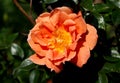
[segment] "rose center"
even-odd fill
[[[56,50],[57,51],[62,52],[71,45],[72,41],[72,39],[70,33],[66,31],[63,29],[57,29],[57,30],[53,32],[53,37],[50,39],[49,44],[49,48],[52,49]]]

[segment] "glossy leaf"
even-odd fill
[[[46,82],[49,77],[46,71],[45,70],[41,70],[40,73],[41,83],[46,83]]]
[[[108,61],[109,62],[116,62],[120,60],[119,58],[117,58],[110,56],[104,56],[104,59]]]
[[[34,63],[29,60],[30,59],[25,59],[21,64],[19,67],[20,68],[25,70],[29,70],[33,68],[35,65],[33,64]]]
[[[13,74],[13,75],[17,76],[21,73],[25,71],[29,71],[34,68],[35,68],[35,66],[29,59],[25,59],[21,64],[21,65],[14,69]]]
[[[23,70],[18,68],[15,68],[12,73],[14,77],[16,77],[21,73],[22,73]]]
[[[94,12],[93,14],[96,18],[98,21],[98,28],[105,30],[105,23],[104,18],[101,14],[97,13]]]
[[[108,0],[117,7],[120,8],[120,0]]]
[[[21,70],[20,72],[19,70],[19,74],[18,72],[16,76],[14,74],[14,77],[18,79],[20,83],[29,83],[29,71],[25,71]]]
[[[81,4],[82,8],[83,6],[85,10],[93,11],[94,9],[94,7],[93,0],[82,0],[80,4]]]
[[[57,2],[59,0],[42,0],[45,2],[43,3],[49,4]]]
[[[49,77],[47,73],[44,69],[40,68],[42,69],[34,70],[30,73],[29,79],[30,83],[36,83],[40,82],[41,83],[46,83],[46,82]]]
[[[40,82],[40,77],[39,79],[40,75],[40,72],[37,70],[33,70],[30,74],[29,78],[29,82],[32,83],[36,83]]]
[[[94,6],[95,10],[95,12],[109,12],[110,11],[110,7],[107,5],[103,3],[99,4],[95,4]]]
[[[108,83],[108,79],[106,74],[103,72],[99,72],[98,75],[98,82],[96,83]]]
[[[115,63],[110,63],[106,62],[103,67],[103,71],[104,70],[108,72],[113,72],[120,73],[120,61]]]
[[[11,54],[17,56],[21,57],[19,58],[24,58],[24,51],[23,50],[18,44],[14,43],[11,45]]]
[[[118,48],[114,48],[116,47],[112,48],[111,49],[111,53],[112,57],[120,59],[120,55],[118,51]]]
[[[75,4],[78,4],[78,0],[73,0]]]

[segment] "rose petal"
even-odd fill
[[[67,14],[64,12],[60,12],[59,19],[59,25],[62,25],[63,24],[65,20],[69,19],[68,14]]]
[[[75,51],[70,51],[68,57],[67,56],[67,61],[69,61],[73,58],[75,57],[76,53]]]
[[[71,32],[75,31],[76,27],[74,26],[69,26],[69,32]]]
[[[31,35],[33,42],[40,45],[45,46],[47,45],[47,41],[42,38],[38,37],[40,36],[34,33],[31,33]]]
[[[71,50],[75,50],[77,45],[77,42],[75,42],[71,44],[69,48]]]
[[[37,23],[38,23],[42,21],[43,20],[47,20],[50,15],[50,13],[46,12],[41,14],[37,17],[36,22]]]
[[[64,50],[64,52],[53,51],[53,60],[62,59],[60,58],[66,57],[67,53],[67,50]]]
[[[72,10],[68,7],[62,6],[64,7],[59,7],[55,9],[59,9],[57,10],[62,11],[68,14],[72,13]]]
[[[52,60],[53,63],[57,66],[58,66],[62,63],[66,63],[65,62],[67,59],[64,57],[56,60]]]
[[[44,26],[51,31],[54,31],[56,29],[54,27],[49,20],[50,20],[50,13],[46,13],[48,12],[42,14],[36,19],[36,23],[39,23],[37,24],[41,23],[42,26],[39,28],[43,28],[43,26]]]
[[[57,26],[62,24],[67,18],[68,20],[68,14],[66,12],[68,11],[65,12],[58,8],[57,8],[51,12],[50,20],[53,25],[56,26],[57,24]],[[63,9],[64,9],[64,8],[63,7]],[[60,10],[61,10],[61,11],[60,12]]]
[[[32,32],[39,30],[39,28],[41,25],[41,23],[38,23],[29,31]]]
[[[31,38],[31,32],[28,36],[28,39],[27,40],[30,46],[35,52],[39,52],[41,49],[40,45],[34,43],[34,42]]]
[[[95,46],[97,42],[98,37],[96,29],[91,25],[87,24],[88,34],[86,36],[86,42],[85,40],[84,45],[90,48],[91,51]]]
[[[52,70],[55,70],[56,73],[59,73],[61,71],[61,67],[60,69],[58,65],[58,67],[56,66],[50,61],[46,58],[40,58],[38,55],[34,54],[30,56],[29,59],[34,63],[40,65],[45,65],[46,63],[46,66]]]
[[[68,19],[66,20],[65,20],[63,24],[66,26],[71,26],[75,25],[75,22],[73,20],[69,19]]]
[[[46,21],[45,21],[42,23],[44,27],[45,26],[48,30],[52,31],[56,30],[55,29],[54,25],[48,20]]]
[[[86,63],[90,56],[90,52],[88,48],[86,47],[81,47],[79,50],[77,57],[77,60],[76,65],[79,67],[81,67]]]
[[[74,22],[75,20],[76,24],[77,33],[82,34],[86,32],[87,26],[82,16],[81,12],[79,12],[77,18],[75,18]]]
[[[47,52],[47,50],[43,50],[43,48],[39,45],[41,44],[36,44],[31,38],[30,34],[29,33],[28,38],[27,40],[30,46],[38,55],[42,56],[46,56]]]
[[[53,70],[57,73],[59,73],[61,71],[61,67],[54,65],[51,61],[47,59],[46,62],[46,66],[52,70]]]
[[[53,51],[49,49],[49,50],[46,51],[46,58],[53,60]]]
[[[70,13],[72,14],[69,14],[69,18],[74,20],[74,19],[78,17],[78,15],[74,13]]]
[[[41,57],[41,56],[44,57],[42,56],[47,57],[48,55],[51,56],[51,52],[48,50],[44,50],[46,49],[42,50],[44,49],[40,50],[40,51],[36,53]]]
[[[40,58],[38,55],[34,54],[30,56],[29,59],[34,63],[40,65],[45,65],[46,58]]]
[[[59,16],[60,12],[56,10],[55,10],[51,12],[50,18],[50,22],[51,22],[53,26],[56,26],[59,20]]]

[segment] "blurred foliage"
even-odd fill
[[[86,20],[86,22],[90,24],[95,26],[98,32],[98,36],[99,36],[98,42],[95,48],[91,52],[91,56],[87,63],[83,68],[79,68],[68,62],[64,65],[64,68],[62,72],[58,74],[56,74],[48,69],[44,66],[39,66],[34,64],[30,61],[27,59],[30,55],[34,53],[30,48],[26,40],[27,40],[27,35],[29,31],[34,25],[28,20],[16,6],[13,2],[13,0],[1,0],[0,3],[0,56],[0,82],[3,83],[46,83],[48,79],[52,79],[54,83],[76,83],[80,82],[85,83],[119,83],[120,81],[120,0],[98,0],[102,2],[96,3],[95,4],[93,0],[20,0],[16,0],[27,13],[28,15],[33,17],[33,20],[40,14],[44,12],[45,11],[50,11],[55,8],[61,6],[67,6],[72,8],[74,12],[82,11],[84,19]],[[31,6],[31,1],[32,1],[32,9]]]

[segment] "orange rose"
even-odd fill
[[[27,40],[32,49],[35,51],[35,52],[36,53],[29,57],[30,60],[35,63],[41,65],[45,65],[52,70],[53,70],[56,72],[60,72],[63,63],[65,63],[65,61],[70,61],[80,67],[82,67],[87,61],[90,56],[90,50],[92,50],[96,44],[98,38],[96,29],[92,26],[88,24],[86,24],[82,16],[81,12],[80,12],[77,14],[72,12],[70,8],[66,7],[58,7],[49,13],[47,12],[41,14],[36,20],[36,24],[32,30],[31,29]]]

